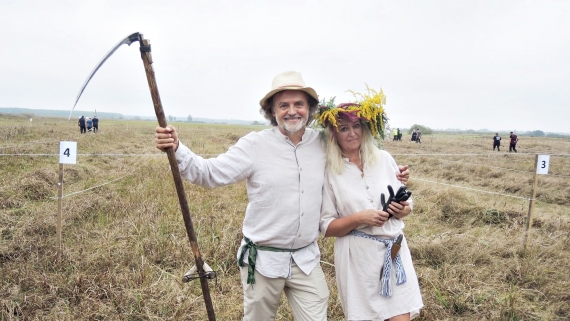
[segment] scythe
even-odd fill
[[[203,267],[207,266],[201,256],[198,245],[196,236],[190,214],[189,208],[174,151],[171,147],[166,150],[173,176],[180,205],[185,225],[186,230],[195,259],[197,271],[199,276],[209,321],[215,320],[215,316],[208,285],[207,279],[215,277],[211,270],[205,271]],[[140,45],[141,58],[142,58],[159,126],[166,128],[167,124],[160,98],[152,65],[151,47],[149,40],[143,38],[142,34],[137,32],[130,35],[116,45],[100,62],[91,73],[80,90],[73,108],[74,108],[87,85],[96,72],[102,65],[121,45],[126,44],[130,46],[133,42],[138,41]],[[186,281],[189,279],[182,279]]]

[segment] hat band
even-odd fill
[[[303,86],[298,84],[287,84],[285,85],[279,86],[278,89],[280,88],[293,87],[298,87],[303,88]]]

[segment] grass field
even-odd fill
[[[207,320],[199,282],[181,283],[181,277],[194,263],[166,156],[153,147],[155,122],[100,120],[100,132],[81,135],[75,121],[53,118],[34,118],[33,123],[25,116],[0,115],[0,320]],[[492,152],[492,137],[457,135],[424,135],[422,145],[409,142],[407,134],[402,142],[385,141],[384,146],[400,164],[411,164],[409,187],[414,193],[414,212],[407,218],[405,231],[418,275],[425,305],[418,320],[570,320],[570,214],[570,157],[561,155],[570,152],[570,140],[520,137],[518,154],[510,154],[505,143],[501,152]],[[247,201],[244,183],[215,189],[202,188],[184,183],[203,258],[217,273],[218,279],[209,283],[217,320],[242,320],[242,293],[235,253],[241,239],[241,225]],[[242,136],[261,127],[178,123],[181,139],[196,153],[211,156],[224,152]],[[56,245],[57,186],[59,169],[57,154],[60,140],[76,141],[78,146],[77,165],[65,165],[63,191],[63,204],[63,249],[60,256]],[[318,240],[330,289],[329,320],[344,320],[335,285],[333,261],[333,238]],[[539,176],[533,222],[526,253],[523,244],[533,176],[534,157],[536,153],[551,154],[549,175]],[[293,320],[284,297],[277,320]]]

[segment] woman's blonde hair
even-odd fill
[[[324,129],[326,145],[327,167],[335,173],[338,174],[342,173],[344,166],[343,154],[335,135],[337,128],[330,124]],[[371,131],[366,121],[360,120],[362,131],[360,154],[361,161],[366,168],[375,164],[380,160],[379,154],[379,150],[375,144]]]

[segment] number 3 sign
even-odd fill
[[[549,156],[551,155],[538,155],[538,161],[537,163],[536,174],[548,174],[549,162]]]
[[[62,164],[76,164],[77,148],[77,142],[63,141],[61,141],[60,144],[59,159],[59,163]]]

